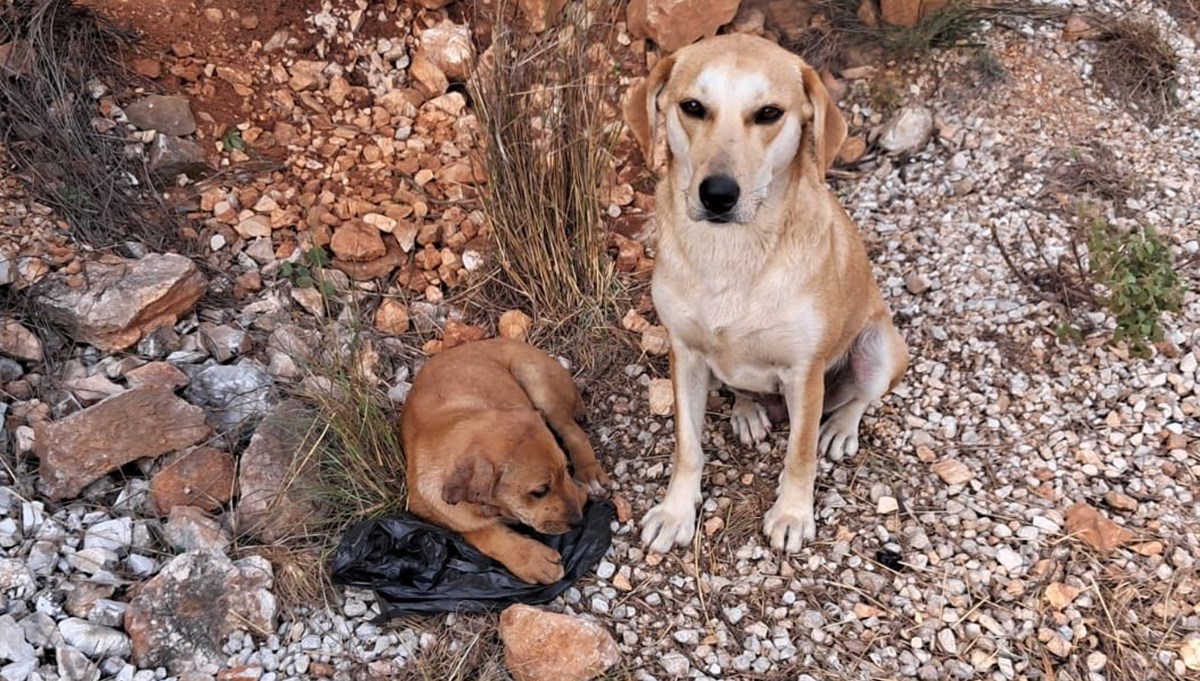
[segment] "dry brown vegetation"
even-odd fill
[[[481,66],[473,84],[474,98],[486,132],[485,146],[488,182],[481,201],[492,222],[500,270],[492,294],[506,306],[514,303],[533,311],[536,334],[576,341],[615,321],[618,284],[611,259],[605,254],[608,236],[602,218],[603,203],[599,194],[612,162],[611,154],[619,128],[607,124],[600,114],[601,78],[591,74],[595,64],[586,51],[589,31],[611,29],[584,25],[585,11],[580,7],[570,9],[561,25],[532,40],[518,41],[519,30],[503,21],[504,9],[499,9],[491,47],[493,58]],[[615,2],[609,15],[615,17]]]

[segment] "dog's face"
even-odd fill
[[[476,504],[481,512],[526,525],[544,534],[562,534],[582,522],[582,510],[588,494],[570,475],[565,455],[537,413],[531,412],[526,416],[514,417],[502,434],[494,434],[489,438],[490,450],[476,448],[464,457],[443,483],[442,496],[445,503],[454,504],[466,502]]]
[[[727,35],[695,43],[660,61],[643,84],[635,88],[625,107],[626,119],[642,147],[647,160],[653,165],[654,136],[661,112],[669,154],[669,170],[677,190],[682,191],[688,219],[716,224],[753,222],[761,204],[793,165],[824,175],[845,138],[847,126],[816,72],[797,56],[764,39],[742,35]]]

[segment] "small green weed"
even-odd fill
[[[1162,331],[1159,321],[1163,312],[1180,310],[1185,285],[1174,268],[1171,250],[1148,225],[1124,234],[1116,232],[1104,219],[1096,218],[1092,222],[1088,240],[1090,268],[1096,282],[1107,290],[1098,295],[1098,301],[1115,317],[1117,324],[1114,341],[1127,340],[1136,353],[1146,353],[1146,341],[1161,341]]]
[[[293,285],[299,288],[316,288],[326,297],[332,297],[336,292],[336,288],[333,282],[319,277],[316,271],[329,265],[329,257],[325,250],[319,247],[314,247],[304,253],[301,263],[295,264],[289,261],[282,262],[280,266],[280,274],[292,281]]]
[[[242,137],[240,131],[236,128],[230,128],[225,134],[222,139],[223,150],[227,152],[234,151],[245,151],[247,147],[246,143]]]
[[[888,74],[884,74],[869,81],[869,94],[872,110],[879,113],[885,118],[889,117],[903,105],[905,97],[903,83],[895,76]]]

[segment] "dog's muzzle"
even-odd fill
[[[704,179],[700,184],[698,190],[700,201],[709,214],[707,220],[711,222],[723,223],[729,221],[728,213],[736,206],[740,195],[740,188],[735,179],[727,175],[713,175]]]

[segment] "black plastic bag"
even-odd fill
[[[529,584],[520,580],[500,564],[466,542],[459,534],[426,522],[410,514],[361,522],[347,529],[333,558],[332,575],[333,583],[373,589],[381,605],[381,619],[388,619],[405,613],[486,612],[516,603],[539,604],[549,602],[567,590],[571,584],[592,570],[610,547],[612,536],[611,523],[615,517],[615,508],[609,500],[590,501],[585,507],[583,524],[562,535],[546,536],[522,528],[517,529],[557,550],[562,556],[565,578],[552,585]]]

